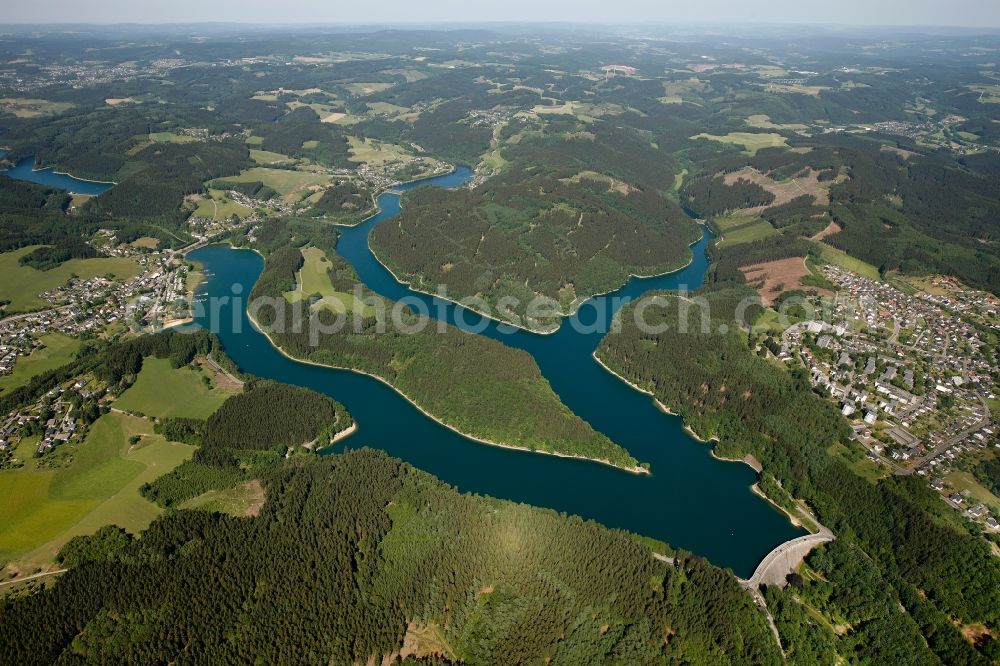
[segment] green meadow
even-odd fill
[[[92,425],[83,443],[62,444],[72,450],[65,465],[57,469],[40,468],[30,454],[38,439],[30,440],[18,449],[16,456],[25,462],[24,468],[0,471],[0,558],[24,571],[49,565],[62,546],[73,536],[92,533],[104,525],[116,524],[135,533],[144,528],[163,510],[139,495],[141,485],[168,472],[192,455],[195,447],[168,442],[152,432],[152,423],[146,419],[109,412]],[[140,441],[134,445],[128,440],[139,435]]]
[[[180,417],[205,419],[213,413],[233,392],[211,386],[211,374],[198,366],[172,367],[169,360],[150,357],[145,360],[135,383],[115,401],[115,407],[124,411],[133,412],[156,418]]]

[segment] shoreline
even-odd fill
[[[660,273],[645,275],[629,274],[623,283],[617,287],[604,292],[595,293],[581,300],[577,299],[568,313],[559,313],[559,323],[554,329],[534,329],[510,322],[465,305],[451,298],[428,292],[399,277],[378,255],[371,247],[369,234],[367,239],[368,249],[372,257],[402,286],[414,292],[445,301],[490,320],[499,325],[506,325],[524,332],[539,335],[551,335],[557,333],[562,327],[566,320],[576,315],[582,306],[591,300],[610,295],[624,288],[633,279],[645,280],[663,277],[682,271],[691,265],[695,259],[693,253],[686,263],[679,267]],[[702,240],[700,238],[688,245],[689,248]],[[610,329],[605,334],[610,333]]]
[[[356,421],[353,421],[349,427],[336,433],[330,441],[330,446],[331,446],[344,439],[354,434],[358,429],[358,425]]]
[[[477,443],[512,450],[549,455],[562,458],[581,460],[605,465],[629,473],[639,475],[651,475],[650,471],[638,465],[630,468],[619,465],[605,459],[593,458],[581,455],[535,449],[523,446],[502,443],[468,434],[449,424],[429,412],[398,388],[380,376],[355,368],[333,366],[309,360],[297,358],[289,354],[275,342],[271,336],[261,328],[258,322],[247,312],[248,319],[257,331],[266,337],[273,348],[291,361],[334,370],[346,371],[367,376],[377,380],[389,387],[413,406],[425,416],[439,425],[448,429],[464,438]]]
[[[807,532],[807,534],[813,534],[802,524],[801,517],[792,513],[777,503],[760,490],[758,483],[763,471],[763,466],[751,453],[743,458],[728,458],[715,453],[716,446],[719,442],[719,437],[703,438],[685,423],[682,428],[693,439],[702,444],[712,444],[709,448],[710,455],[717,460],[728,463],[742,463],[751,468],[757,475],[757,480],[749,486],[751,491],[769,503],[787,518],[792,525]],[[640,387],[613,370],[600,359],[595,349],[593,356],[597,363],[608,372],[615,376],[635,390],[650,396],[659,409],[668,414],[679,418],[683,421],[683,417],[675,412],[658,400],[652,392]],[[819,521],[815,518],[811,517],[818,525]]]
[[[559,324],[553,329],[534,329],[518,324],[499,319],[494,316],[465,305],[449,297],[431,293],[417,287],[413,283],[400,278],[378,255],[371,246],[371,229],[365,239],[369,253],[379,265],[389,273],[398,284],[416,293],[448,302],[492,321],[499,325],[506,325],[525,332],[540,335],[550,335],[558,332],[566,319],[576,315],[583,304],[593,299],[611,294],[622,289],[633,279],[651,279],[665,276],[682,271],[691,265],[695,258],[693,253],[683,265],[662,272],[645,275],[630,273],[620,285],[607,291],[595,293],[585,298],[575,300],[569,312],[559,314]],[[333,226],[354,229],[361,226],[383,211],[376,200],[385,193],[400,198],[400,211],[402,211],[402,195],[390,192],[392,186],[374,196],[376,208],[376,212],[353,225],[337,224]],[[419,178],[396,184],[405,185],[423,180],[427,180],[454,173],[458,167],[447,173]],[[700,236],[686,245],[690,249],[704,238],[704,230]],[[704,222],[693,220],[697,226],[705,228],[711,233],[711,229]]]

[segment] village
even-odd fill
[[[993,376],[996,365],[992,350],[984,341],[984,335],[997,333],[995,319],[999,304],[993,296],[980,292],[961,292],[956,295],[909,294],[888,283],[871,280],[834,266],[823,267],[824,276],[838,287],[841,293],[834,301],[824,301],[824,316],[794,323],[782,333],[779,360],[801,363],[807,368],[812,385],[836,401],[843,415],[851,421],[854,441],[864,447],[870,460],[895,474],[924,476],[945,500],[990,531],[1000,531],[996,517],[983,502],[969,504],[970,492],[953,489],[944,478],[954,469],[1000,445],[989,404],[996,399]]]
[[[0,376],[12,373],[19,358],[30,355],[40,344],[39,338],[52,333],[61,333],[71,337],[96,336],[115,326],[120,330],[153,331],[185,321],[190,311],[187,280],[189,271],[188,266],[175,256],[175,251],[141,252],[125,244],[107,251],[111,256],[130,257],[142,267],[141,273],[130,279],[119,281],[107,276],[96,276],[85,280],[75,276],[65,284],[40,294],[52,307],[41,311],[12,315],[0,320]]]

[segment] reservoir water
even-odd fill
[[[99,195],[112,187],[115,183],[84,180],[68,174],[57,172],[52,168],[35,169],[35,157],[21,159],[14,167],[0,172],[12,178],[31,182],[67,191],[72,194]],[[0,151],[0,158],[4,155]]]
[[[590,328],[574,327],[569,317],[552,336],[514,331],[453,304],[412,291],[400,283],[373,257],[367,242],[371,228],[399,213],[402,204],[397,194],[379,196],[380,213],[356,227],[344,228],[336,251],[354,266],[364,284],[391,299],[421,298],[433,315],[531,353],[556,392],[571,410],[651,467],[652,475],[635,475],[605,465],[483,445],[455,433],[429,419],[386,384],[358,373],[299,363],[282,355],[251,325],[243,308],[225,302],[211,321],[225,349],[243,371],[322,392],[344,404],[358,423],[359,431],[342,442],[347,448],[374,447],[403,459],[462,490],[554,509],[650,536],[701,555],[747,578],[761,558],[779,543],[803,534],[774,508],[749,490],[757,475],[745,465],[713,459],[709,447],[688,436],[680,419],[662,412],[648,396],[633,389],[598,365],[591,356],[621,302],[652,290],[698,288],[707,267],[708,234],[692,247],[692,262],[681,271],[653,278],[632,278],[620,291],[588,300],[571,319]],[[193,251],[188,257],[203,263],[211,276],[204,287],[209,297],[232,296],[235,284],[247,295],[263,269],[263,260],[251,251],[212,246]],[[425,184],[454,188],[471,178],[471,171],[461,167],[453,173],[401,186],[403,191]],[[205,317],[197,323],[210,326]]]

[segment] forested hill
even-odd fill
[[[542,509],[462,494],[380,452],[362,450],[327,459],[293,458],[266,478],[267,501],[259,517],[238,518],[189,510],[167,514],[136,539],[112,527],[70,543],[62,554],[73,567],[53,588],[0,605],[0,662],[23,664],[82,663],[253,663],[348,664],[392,654],[407,664],[620,663],[780,664],[781,656],[763,615],[731,576],[697,558],[679,553],[676,567],[658,560],[628,534]]]
[[[329,328],[312,323],[295,331],[291,326],[269,332],[274,343],[293,357],[335,367],[345,367],[369,373],[385,380],[437,419],[465,434],[495,443],[604,461],[631,470],[640,464],[624,449],[596,431],[561,402],[529,354],[488,338],[467,333],[452,326],[425,322],[421,327],[419,317],[408,310],[401,311],[402,328],[385,321],[379,326],[376,312],[393,312],[395,304],[365,289],[364,299],[382,306],[361,312],[355,327],[353,309],[344,326],[334,327],[335,315],[306,293],[313,316]],[[299,247],[307,242],[324,251],[319,265],[327,293],[339,299],[352,293],[359,281],[352,267],[335,254],[333,232],[317,230],[315,225],[274,221],[255,245],[268,255],[264,269],[251,296],[283,299],[297,292],[306,261]],[[258,315],[265,330],[276,320],[273,308],[262,308]],[[315,344],[310,340],[315,325]]]
[[[955,628],[981,625],[994,634],[1000,629],[1000,563],[986,543],[948,525],[940,515],[946,509],[920,478],[896,476],[870,483],[828,452],[829,447],[848,440],[849,427],[834,405],[812,392],[804,370],[785,371],[751,350],[746,331],[716,332],[721,323],[732,324],[738,303],[751,294],[742,287],[700,293],[711,308],[710,333],[700,332],[702,308],[690,307],[688,332],[679,332],[681,309],[674,294],[658,294],[659,306],[645,309],[646,332],[640,331],[631,313],[645,298],[622,311],[622,332],[605,337],[598,351],[599,358],[621,376],[655,394],[656,398],[680,414],[702,437],[719,437],[718,453],[736,459],[752,453],[764,466],[763,485],[778,493],[778,502],[800,498],[816,509],[819,519],[839,536],[833,545],[823,548],[808,561],[815,578],[808,578],[801,591],[783,594],[770,589],[783,637],[812,655],[805,646],[823,645],[849,659],[872,663],[987,664],[1000,657],[1000,643],[988,637],[978,643],[978,651]],[[809,614],[821,612],[844,621],[839,634],[812,621]],[[804,656],[795,663],[816,663]]]
[[[528,329],[551,330],[559,325],[558,313],[567,314],[586,298],[621,287],[630,275],[661,274],[680,267],[690,260],[688,245],[700,237],[696,226],[673,201],[661,193],[674,179],[669,156],[654,148],[636,130],[612,126],[608,123],[547,120],[543,134],[532,125],[518,126],[519,138],[502,152],[510,162],[505,171],[472,190],[446,191],[427,188],[409,194],[397,223],[377,226],[371,241],[378,258],[417,288],[433,293],[443,284],[453,300],[473,296],[486,300],[493,313]],[[553,316],[528,318],[528,304],[538,295],[551,299]],[[506,314],[495,306],[511,296],[520,301]]]

